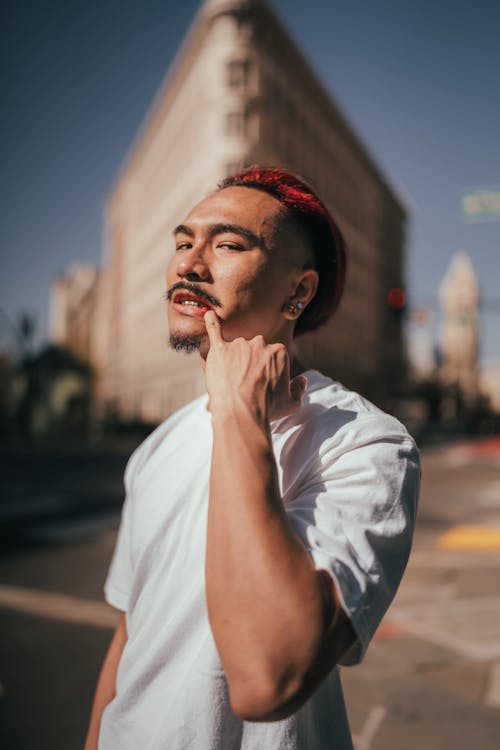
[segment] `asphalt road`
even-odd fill
[[[423,453],[424,479],[414,551],[399,594],[383,622],[362,666],[341,670],[356,750],[499,750],[500,735],[500,440],[428,449]],[[96,677],[117,616],[102,600],[102,584],[113,547],[122,494],[122,473],[130,446],[105,449],[66,446],[55,455],[45,450],[5,452],[0,460],[0,743],[1,750],[78,750],[82,745]]]

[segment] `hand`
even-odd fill
[[[266,344],[264,338],[259,335],[250,340],[240,338],[227,342],[223,338],[219,322],[214,311],[208,311],[204,317],[210,345],[206,361],[205,375],[212,413],[234,413],[242,408],[249,411],[259,420],[269,421],[292,413],[300,408],[307,381],[303,375],[290,380],[290,359],[285,345],[280,343]]]

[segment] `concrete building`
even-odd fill
[[[93,266],[82,264],[73,264],[65,274],[57,277],[51,287],[49,322],[49,340],[54,344],[66,347],[79,359],[83,362],[92,363],[96,362],[96,353],[93,343],[93,339],[99,329],[96,319],[96,313],[101,296],[99,286],[99,270]]]
[[[489,408],[496,414],[500,416],[500,360],[497,359],[484,363],[481,369],[479,384],[481,394],[486,397]]]
[[[433,318],[432,313],[429,309],[423,308],[418,308],[412,312],[407,328],[407,350],[409,370],[412,378],[416,382],[428,379],[432,377],[436,368],[436,361],[433,338]]]
[[[102,411],[111,408],[125,417],[157,421],[202,391],[204,381],[196,358],[168,351],[166,314],[164,310],[165,269],[173,248],[172,230],[223,176],[246,164],[258,162],[288,167],[306,176],[335,215],[347,240],[349,256],[347,290],[340,310],[328,326],[296,342],[306,366],[314,366],[379,401],[398,390],[405,369],[400,317],[393,316],[386,302],[389,289],[404,287],[404,210],[365,149],[264,0],[208,0],[202,4],[173,65],[119,173],[106,207],[106,282],[109,293],[107,314],[97,316],[108,325],[101,330],[101,350],[106,353],[100,371],[99,398]]]
[[[479,323],[479,285],[471,262],[468,256],[462,252],[454,256],[441,285],[439,293],[443,314],[443,322],[441,332],[441,362],[440,377],[445,384],[458,385],[467,406],[471,407],[476,403],[478,395]]]

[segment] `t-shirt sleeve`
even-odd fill
[[[124,481],[126,494],[117,538],[112,559],[104,586],[105,600],[112,606],[126,613],[128,607],[129,593],[133,574],[132,561],[131,528],[131,522],[133,498],[133,483],[132,478],[135,453],[128,462],[125,472]]]
[[[343,608],[351,620],[357,639],[341,660],[341,664],[350,665],[360,661],[373,635],[396,592],[409,556],[416,512],[420,479],[420,465],[418,452],[413,441],[395,419],[370,415],[351,431],[347,428],[341,440],[337,434],[332,441],[325,440],[319,447],[318,459],[297,492],[286,500],[285,506],[293,525],[312,557],[317,568],[327,570],[333,578]]]

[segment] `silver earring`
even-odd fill
[[[287,307],[287,311],[291,314],[296,314],[297,312],[302,310],[304,306],[301,302],[297,301],[296,303],[292,302],[288,303]]]

